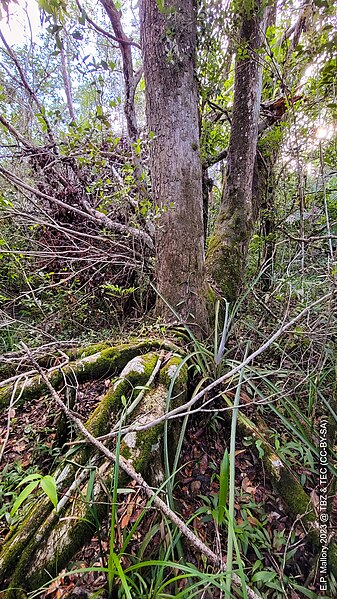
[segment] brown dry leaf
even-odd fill
[[[8,412],[8,417],[11,419],[15,416],[16,412],[15,408],[10,408]]]
[[[49,595],[53,594],[56,591],[64,584],[64,579],[61,575],[65,573],[65,570],[64,570],[60,573],[60,577],[53,581],[48,588],[45,594],[46,598]]]
[[[248,477],[244,477],[242,481],[242,489],[246,492],[251,494],[254,495],[256,490],[256,487],[254,487]]]
[[[258,519],[252,516],[248,516],[247,519],[252,526],[258,526],[260,524]]]
[[[208,467],[208,458],[207,454],[204,454],[200,462],[200,473],[204,475]]]
[[[131,515],[131,513],[128,513],[128,509],[122,518],[120,525],[121,529],[123,530],[129,523]]]
[[[13,446],[13,451],[17,452],[18,453],[22,453],[26,448],[27,447],[23,444],[17,444]]]

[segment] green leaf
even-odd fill
[[[90,475],[87,487],[86,495],[86,499],[87,503],[91,503],[89,502],[91,501],[93,496],[93,492],[96,475],[96,470],[94,469],[92,469],[90,473]]]
[[[229,481],[229,458],[228,451],[226,448],[220,467],[220,485],[218,499],[218,506],[217,511],[218,523],[219,525],[223,524],[226,505],[228,495]]]
[[[265,583],[270,582],[271,582],[275,579],[276,575],[276,573],[275,572],[267,571],[261,571],[257,573],[252,577],[252,581],[255,582],[261,581]]]
[[[304,596],[309,598],[310,599],[316,599],[317,595],[313,592],[309,590],[302,586],[295,583],[292,583],[293,588],[301,592]]]
[[[31,481],[36,480],[34,481],[41,480],[42,476],[42,475],[38,473],[34,473],[25,477],[18,485],[18,487],[23,485]]]
[[[35,489],[39,484],[39,480],[36,480],[28,484],[26,488],[22,490],[22,491],[14,503],[14,504],[10,513],[10,515],[12,518],[21,505],[25,500]]]
[[[160,12],[165,12],[165,0],[156,0],[157,5]]]
[[[47,475],[41,479],[40,484],[40,485],[44,492],[45,492],[56,509],[58,501],[57,495],[57,491],[55,478],[49,475]]]

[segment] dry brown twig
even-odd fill
[[[22,394],[24,389],[24,385],[21,386],[20,392],[18,397],[16,397],[16,393],[18,384],[19,384],[19,380],[16,380],[11,396],[7,415],[7,419],[6,434],[1,448],[0,455],[0,463],[1,463],[5,450],[10,434],[10,430],[11,420],[13,416],[13,409],[15,404],[20,398]],[[22,377],[25,375],[21,375],[21,379]]]

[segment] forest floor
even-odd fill
[[[238,440],[236,452],[236,513],[237,533],[245,553],[245,564],[252,573],[256,562],[262,562],[265,570],[275,571],[278,579],[291,575],[302,585],[306,585],[306,577],[311,570],[314,557],[305,541],[305,532],[299,522],[295,524],[287,514],[285,507],[273,489],[252,448],[252,438]],[[217,411],[211,416],[200,413],[190,418],[180,458],[180,469],[177,475],[174,497],[178,509],[185,521],[189,521],[199,537],[217,553],[226,554],[226,531],[216,526],[212,513],[215,507],[219,489],[218,475],[222,458],[229,439],[228,425]],[[11,410],[9,425],[7,413],[3,414],[0,420],[0,444],[6,440],[2,458],[0,477],[0,489],[2,493],[2,505],[0,513],[0,545],[9,530],[6,520],[6,505],[18,491],[16,487],[25,472],[30,473],[34,471],[44,474],[52,472],[57,464],[61,451],[55,430],[60,417],[49,397],[44,397]],[[72,573],[71,570],[104,565],[109,549],[109,541],[105,525],[100,540],[95,535],[90,544],[76,555],[63,573],[39,596],[54,599],[70,597],[87,598],[106,585],[102,572]],[[165,547],[168,541],[164,523],[157,511],[151,509],[137,529],[128,550],[130,554],[152,559],[158,557],[151,554],[151,548]],[[119,496],[118,519],[116,534],[117,543],[136,520],[146,505],[146,498],[132,484]],[[110,384],[109,379],[87,383],[79,387],[74,409],[86,419],[103,396]],[[205,568],[204,557],[188,546],[184,546],[185,561],[197,565],[201,570]],[[309,581],[308,588],[314,592],[319,592],[314,582]],[[75,433],[69,430],[67,444],[75,437]],[[295,591],[288,599],[297,599],[302,596]],[[151,537],[151,542],[143,545],[147,535]]]

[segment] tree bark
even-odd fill
[[[234,100],[231,130],[227,163],[227,182],[224,190],[221,207],[217,220],[214,233],[210,239],[207,266],[210,276],[216,287],[229,302],[234,302],[238,294],[243,276],[248,248],[254,225],[252,192],[254,167],[257,145],[262,83],[262,64],[258,53],[263,43],[266,24],[266,11],[261,0],[255,0],[250,12],[244,15],[240,35],[240,44],[236,59]]]
[[[64,46],[62,46],[60,51],[61,63],[61,70],[64,87],[65,92],[67,101],[67,105],[70,118],[73,123],[76,119],[73,103],[71,81],[69,75],[67,61],[66,52]],[[65,38],[63,42],[67,44],[67,39]]]
[[[143,169],[141,159],[136,149],[135,145],[138,139],[138,130],[136,113],[134,100],[136,87],[139,81],[139,75],[134,73],[132,51],[132,44],[124,31],[121,20],[121,14],[113,0],[100,0],[108,16],[114,31],[121,52],[124,83],[124,92],[125,96],[124,103],[124,110],[127,126],[128,136],[131,146],[132,157],[135,179],[140,195],[145,196],[147,191],[145,182],[143,176]]]
[[[207,330],[207,319],[205,291],[204,244],[202,183],[202,172],[199,147],[197,92],[195,76],[196,18],[193,0],[173,0],[160,12],[156,0],[143,0],[140,5],[142,50],[146,85],[146,109],[148,129],[152,138],[150,152],[152,186],[154,202],[158,209],[156,240],[157,257],[156,276],[158,291],[169,305],[178,313],[183,322],[197,323],[200,334]],[[167,320],[172,319],[172,312],[159,296],[157,302],[157,313]]]
[[[136,142],[138,135],[137,122],[135,108],[132,95],[133,78],[134,76],[132,54],[130,42],[128,38],[125,34],[122,26],[120,13],[116,6],[112,0],[100,0],[111,22],[115,34],[118,39],[119,46],[121,51],[122,59],[123,73],[125,88],[125,96],[124,111],[126,119],[129,139],[131,144]]]

